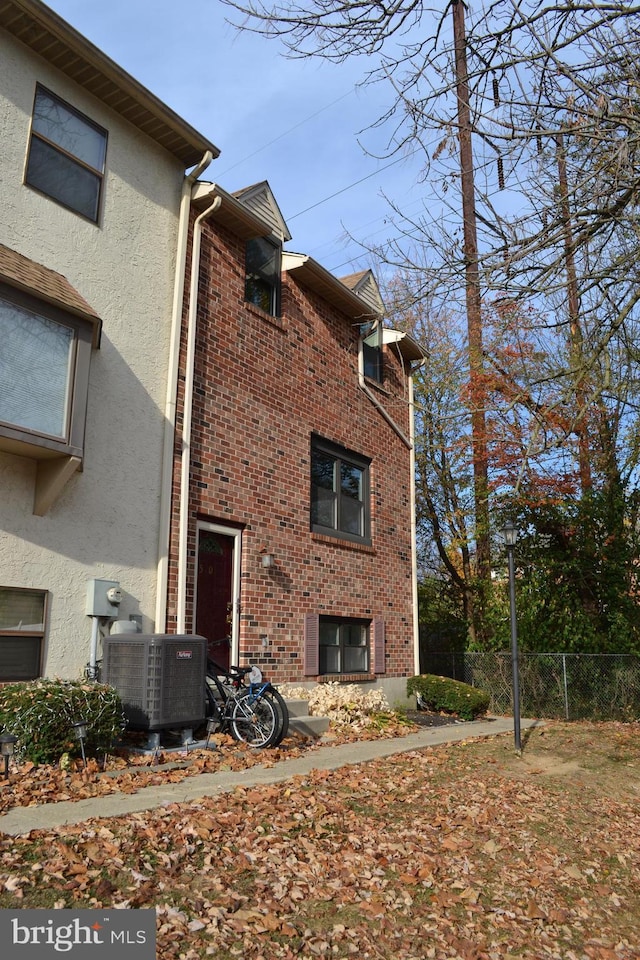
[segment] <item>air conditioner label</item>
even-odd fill
[[[176,659],[181,660],[188,660],[192,659],[193,655],[192,650],[178,650],[176,653]]]

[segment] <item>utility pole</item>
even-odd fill
[[[468,340],[475,513],[477,573],[481,585],[489,581],[491,560],[490,553],[488,483],[488,450],[486,430],[486,387],[484,375],[483,336],[478,248],[471,116],[469,94],[464,4],[461,0],[453,0],[452,6],[455,60],[455,65],[463,222],[463,232]]]

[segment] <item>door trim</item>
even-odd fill
[[[233,548],[231,600],[232,606],[230,663],[237,663],[239,654],[239,630],[241,567],[242,530],[235,528],[231,528],[211,522],[203,521],[197,521],[196,528],[196,554],[194,570],[194,594],[192,624],[192,629],[195,633],[197,606],[197,574],[199,558],[199,540],[201,531],[213,532],[234,539]]]

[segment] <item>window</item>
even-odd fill
[[[25,182],[70,209],[94,222],[98,221],[101,191],[105,165],[107,134],[103,129],[44,89],[38,86],[35,98]]]
[[[304,615],[304,676],[365,674],[369,675],[386,673],[386,632],[384,620],[377,617],[370,621],[353,618],[337,618],[310,613]]]
[[[246,246],[246,263],[245,300],[273,316],[279,316],[280,312],[281,258],[281,250],[279,245],[268,239],[262,237],[249,240]]]
[[[311,528],[314,532],[327,534],[354,541],[370,543],[369,496],[369,460],[315,437],[312,442],[311,459]]]
[[[369,673],[369,626],[366,622],[351,620],[336,620],[320,617],[319,626],[319,671],[321,675],[338,674]]]
[[[383,363],[382,340],[382,327],[379,323],[372,332],[362,340],[363,366],[363,371],[365,377],[378,383],[383,383]]]
[[[47,592],[35,590],[10,587],[0,587],[0,682],[17,681],[36,679],[41,673],[42,647],[46,620]]]
[[[53,453],[81,457],[84,443],[84,429],[93,328],[90,323],[18,290],[0,283],[0,436],[0,449],[38,458]]]

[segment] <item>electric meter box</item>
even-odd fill
[[[86,616],[112,618],[117,618],[121,599],[120,583],[117,581],[101,579],[90,579],[87,584]]]

